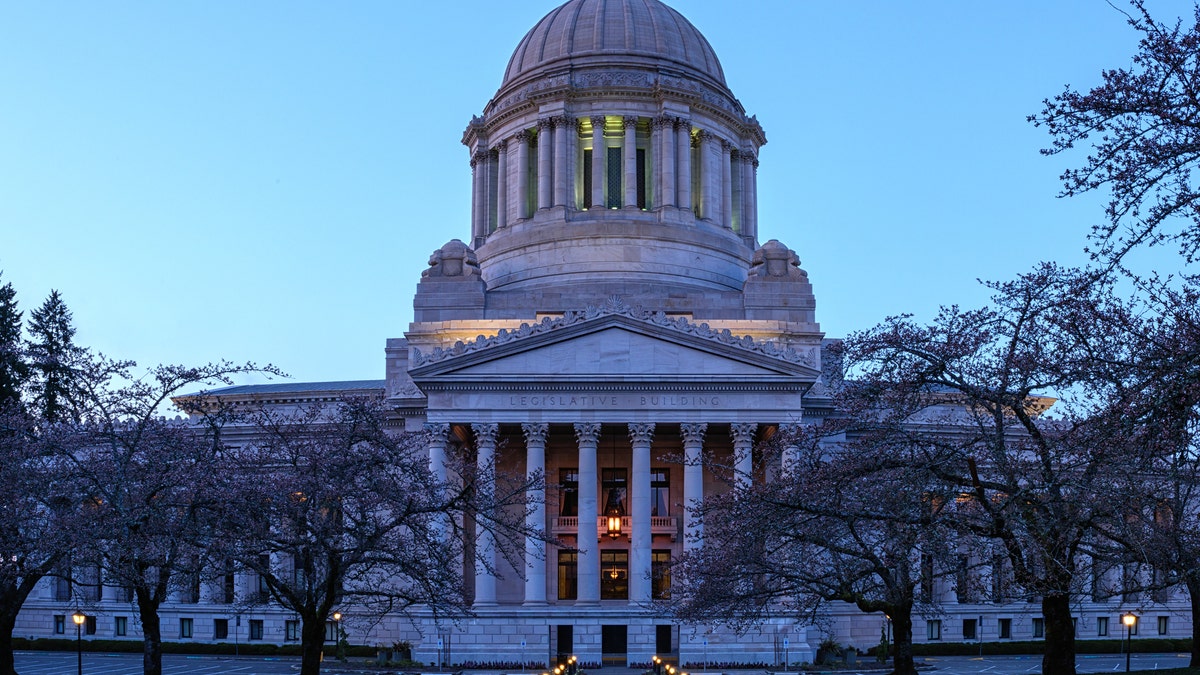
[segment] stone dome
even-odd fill
[[[682,15],[657,0],[570,0],[548,14],[527,33],[515,50],[509,62],[501,89],[560,69],[612,65],[616,62],[656,69],[661,68],[680,71],[725,89],[726,85],[722,68],[712,47],[703,35]]]

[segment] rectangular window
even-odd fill
[[[577,598],[577,551],[560,550],[558,554],[558,600],[573,600]]]
[[[1097,637],[1104,637],[1108,636],[1108,617],[1097,617]]]
[[[583,209],[590,209],[592,206],[592,183],[593,179],[592,172],[592,149],[584,149],[583,154],[582,178],[583,190]]]
[[[128,624],[127,617],[123,616],[116,616],[114,619],[114,634],[118,637],[122,637],[127,635],[127,626]]]
[[[1035,638],[1043,638],[1045,632],[1044,619],[1040,617],[1036,617],[1032,619],[1032,636]]]
[[[84,634],[89,635],[96,635],[97,631],[97,617],[93,615],[90,615],[85,618],[84,627]]]
[[[1158,616],[1157,619],[1158,635],[1167,635],[1169,627],[1168,622],[1168,616]]]
[[[963,620],[963,638],[969,640],[973,640],[977,638],[977,619],[972,618]]]
[[[66,619],[65,615],[54,615],[54,633],[60,635],[65,634]]]
[[[941,640],[941,620],[933,619],[927,621],[927,639],[932,640]]]
[[[623,516],[627,514],[626,506],[627,484],[627,471],[623,468],[607,468],[602,470],[602,484],[605,499],[603,515],[608,516],[614,515]]]
[[[269,587],[266,575],[261,571],[258,575],[258,583],[257,590],[259,602],[269,602]],[[259,556],[259,568],[265,572],[270,570],[270,558],[269,554],[263,554]]]
[[[636,201],[639,208],[645,210],[647,206],[646,160],[646,149],[636,149]]]
[[[193,618],[180,618],[179,623],[180,628],[179,633],[180,638],[193,638]]]
[[[1012,635],[1011,633],[1012,619],[1010,618],[1002,618],[998,620],[998,633],[1000,639],[1011,639]]]
[[[65,576],[59,576],[55,578],[54,589],[55,587],[54,599],[57,601],[67,601],[71,600],[72,591],[71,586],[71,582],[69,578]]]
[[[971,603],[975,602],[969,556],[961,554],[958,558],[958,565],[955,582],[956,586],[956,594],[959,603]]]
[[[83,601],[92,603],[101,601],[102,586],[102,573],[99,566],[86,566],[79,570],[80,578],[80,590]]]
[[[923,603],[933,603],[934,585],[934,560],[931,554],[921,554],[920,581],[920,598]]]
[[[654,550],[652,554],[652,598],[657,599],[669,599],[671,584],[671,554],[669,550]]]
[[[560,472],[560,511],[559,515],[569,517],[578,515],[578,468],[562,468]]]
[[[228,619],[221,618],[217,619],[214,619],[213,634],[215,640],[224,640],[228,638],[228,632],[229,626]]]
[[[299,640],[299,621],[295,620],[287,620],[285,623],[285,640],[290,641],[295,641]]]
[[[263,640],[263,620],[250,619],[249,622],[249,640]]]
[[[601,558],[601,576],[600,599],[605,600],[617,600],[628,599],[629,595],[628,580],[628,550],[603,550],[600,552]]]
[[[651,474],[651,492],[652,516],[661,516],[665,517],[670,515],[670,484],[669,469],[652,469]]]
[[[621,208],[623,199],[623,149],[619,147],[607,147],[607,183],[606,204],[608,208]]]
[[[235,600],[235,578],[233,562],[226,559],[222,587],[222,602],[225,604],[232,604]]]

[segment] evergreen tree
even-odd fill
[[[29,363],[33,371],[30,390],[36,410],[42,418],[49,422],[59,421],[66,414],[73,397],[75,377],[74,366],[82,350],[73,343],[75,330],[72,324],[72,315],[57,290],[53,290],[42,306],[31,313],[28,347]]]
[[[28,369],[22,358],[21,347],[21,313],[17,308],[14,290],[11,283],[0,284],[0,407],[10,402],[19,401],[22,385],[28,374]]]

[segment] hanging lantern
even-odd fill
[[[611,514],[607,516],[607,533],[610,538],[615,539],[621,536],[622,533],[621,528],[621,516]]]

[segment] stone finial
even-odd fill
[[[798,279],[807,279],[807,274],[799,266],[800,262],[796,253],[777,240],[773,239],[764,244],[754,252],[748,274],[751,277],[764,277]]]
[[[457,277],[471,279],[479,277],[480,271],[477,257],[474,251],[458,239],[453,239],[442,247],[431,254],[429,261],[430,267],[422,272],[422,278],[437,277]]]

